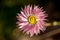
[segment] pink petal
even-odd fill
[[[28,5],[27,8],[27,14],[29,17],[30,13],[30,5]]]
[[[31,38],[34,34],[34,32],[33,27],[30,31],[30,36]]]
[[[21,27],[18,28],[23,28],[24,26],[28,24],[27,22],[25,23],[21,23],[17,25]]]
[[[35,6],[33,10],[33,12],[35,15],[39,15],[41,11],[42,12],[44,10],[39,9],[38,6]],[[42,13],[41,12],[41,14],[42,14]]]
[[[29,4],[27,7],[26,6],[24,10],[23,10],[27,17],[30,15],[30,11],[31,9]]]
[[[21,11],[21,14],[26,18],[28,17],[24,14],[25,13]]]
[[[32,13],[32,5],[30,8],[30,16]]]
[[[37,25],[37,23],[34,28],[34,33],[37,35],[39,33],[39,29]]]
[[[39,23],[40,25],[40,30],[43,31],[45,30],[45,24],[44,23],[40,21]]]
[[[18,16],[16,16],[20,22],[20,20],[23,21],[27,21],[26,17],[25,19],[21,14],[18,14]]]
[[[26,25],[21,29],[24,30],[25,33],[31,26],[28,24]]]

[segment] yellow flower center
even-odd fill
[[[36,22],[36,17],[33,15],[32,15],[28,17],[28,22],[31,24],[35,24]]]

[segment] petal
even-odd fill
[[[32,37],[34,34],[34,25],[31,25],[30,29],[26,32],[29,33],[30,33],[30,37]]]
[[[28,17],[24,14],[25,13],[21,11],[21,14],[26,18]]]
[[[39,33],[39,29],[37,25],[37,23],[34,28],[34,33],[37,35]]]
[[[30,8],[30,16],[32,13],[32,5]]]
[[[33,10],[33,12],[35,15],[39,15],[40,11],[41,12],[43,11],[37,7],[39,6],[35,6]]]
[[[27,24],[29,25],[27,25],[21,29],[25,31],[22,32],[26,32],[28,35],[30,32],[30,36],[33,36],[34,34],[34,26]]]
[[[43,20],[41,21],[45,20],[45,17],[44,16],[40,16],[39,19],[39,20]]]
[[[27,29],[31,26],[28,24],[26,25],[21,29],[25,31],[23,32],[27,31]]]
[[[27,14],[27,7],[25,6],[24,10],[22,10],[27,17],[28,17]]]
[[[28,24],[28,26],[27,24],[24,28],[23,26],[24,33],[26,30],[26,32],[32,29],[34,27],[32,26]]]
[[[36,25],[34,28],[34,33],[36,33]]]
[[[40,13],[36,15],[39,17],[40,16],[45,16],[44,12],[45,13],[45,11],[43,12],[38,12]]]
[[[46,29],[45,26],[44,22],[41,21],[39,22],[40,30],[44,31]]]
[[[30,31],[30,36],[31,38],[34,34],[34,32],[33,27]]]
[[[37,23],[38,30],[37,31],[39,34],[40,32],[40,26],[38,25],[41,25]]]
[[[25,25],[29,24],[27,23],[22,23],[18,24],[22,26],[18,27],[21,28],[25,27]]]
[[[30,15],[30,5],[26,6],[25,6],[24,10],[23,10],[27,17]]]
[[[40,34],[40,30],[38,25],[41,25],[37,23],[36,25],[36,29],[37,31],[36,36],[39,32]]]
[[[27,8],[27,14],[29,17],[30,13],[30,5],[28,5]]]
[[[26,17],[25,19],[21,14],[18,14],[17,18],[21,20],[22,21],[27,21]]]
[[[27,23],[27,21],[20,21],[16,22],[16,24],[25,23]]]

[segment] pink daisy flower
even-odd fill
[[[25,6],[25,8],[20,11],[21,13],[20,15],[18,12],[17,16],[18,22],[17,23],[20,29],[24,31],[22,32],[26,32],[26,33],[31,35],[29,36],[33,36],[34,34],[38,35],[36,34],[40,33],[40,30],[43,31],[47,28],[45,28],[45,23],[47,23],[43,20],[47,20],[44,18],[47,17],[45,13],[45,11],[43,11],[42,6],[40,9],[38,6],[34,6],[32,9],[32,6],[28,5],[29,6]]]

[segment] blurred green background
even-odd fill
[[[59,4],[60,3],[59,0],[57,0],[55,1],[55,0],[0,0],[0,40],[19,40],[19,38],[14,36],[14,35],[16,35],[16,36],[22,36],[20,34],[23,34],[19,32],[19,30],[17,29],[16,22],[18,20],[16,18],[17,13],[19,13],[21,9],[21,8],[24,8],[24,6],[28,5],[28,4],[31,4],[31,5],[38,5],[39,7],[43,7],[44,10],[47,11],[47,14],[48,14],[48,18],[47,17],[49,23],[55,22],[54,21],[60,22],[60,7]],[[39,39],[40,37],[38,36],[38,38],[36,37],[36,39],[34,39],[34,37],[31,39],[30,40],[41,40]],[[25,40],[25,39],[22,39],[20,38],[20,40]],[[16,30],[18,30],[18,32]],[[51,38],[50,40],[52,40]],[[58,40],[60,40],[59,38]],[[44,39],[41,39],[44,40]],[[49,40],[49,39],[46,39]],[[50,28],[48,27],[48,28]],[[15,38],[17,38],[15,39]],[[52,25],[51,26],[52,26]],[[60,26],[59,27],[60,27]],[[53,28],[54,29],[54,28]],[[51,29],[50,29],[51,30]],[[15,31],[14,31],[15,30]],[[49,32],[49,31],[48,31]],[[17,33],[16,33],[17,32]],[[15,33],[15,34],[14,34]],[[19,33],[19,34],[18,34]],[[60,34],[59,34],[60,35]],[[60,37],[60,36],[59,36]],[[27,39],[28,40],[28,39]]]

